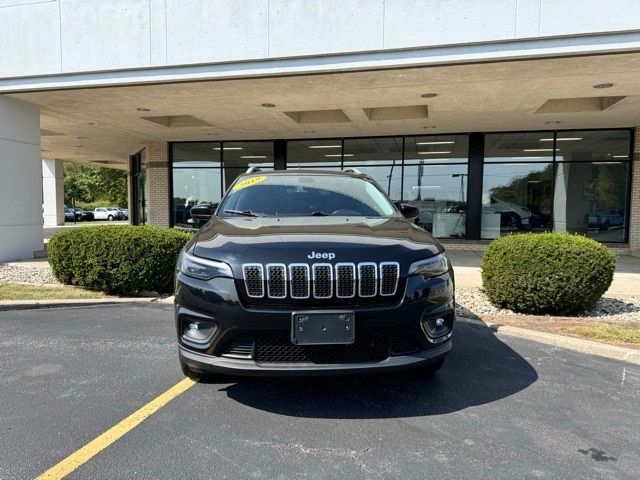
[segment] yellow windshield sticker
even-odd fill
[[[261,175],[263,176],[257,176],[246,179],[236,183],[233,188],[232,190],[235,191],[251,186],[258,184],[266,180],[268,176]]]

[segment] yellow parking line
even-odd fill
[[[194,385],[196,381],[186,378],[175,385],[108,430],[103,433],[37,477],[36,480],[47,479],[47,480],[63,478],[130,431],[162,407]]]

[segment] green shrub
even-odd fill
[[[48,256],[54,275],[64,284],[77,285],[116,294],[132,294],[142,291],[171,292],[176,261],[180,251],[193,235],[171,229],[148,226],[95,226],[93,227],[75,228],[58,234],[51,238],[47,248]]]
[[[615,255],[604,246],[583,236],[558,233],[535,234],[531,233],[506,236],[495,240],[488,246],[482,261],[482,274],[484,290],[490,301],[496,306],[518,312],[534,314],[567,314],[576,313],[592,307],[610,286],[616,262]]]

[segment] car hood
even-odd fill
[[[376,261],[398,261],[401,265],[401,271],[407,269],[410,262],[432,256],[442,251],[442,246],[427,232],[404,218],[358,217],[252,217],[223,218],[215,217],[199,233],[192,246],[192,253],[197,256],[229,263],[237,277],[242,263],[303,263],[326,262],[330,263]]]

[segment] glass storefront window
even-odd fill
[[[554,157],[554,132],[518,132],[516,133],[509,133],[489,134],[485,135],[485,163],[494,163],[505,162],[509,163],[520,162],[552,162]]]
[[[589,130],[587,131],[566,131],[558,132],[556,142],[557,148],[556,161],[584,161],[588,162],[597,161],[605,162],[610,161],[629,161],[630,147],[629,131],[625,130],[603,130],[593,131]]]
[[[173,193],[173,222],[175,226],[192,227],[196,226],[190,216],[190,211],[193,206],[203,202],[218,203],[221,197],[222,181],[220,142],[195,142],[193,143],[178,143],[172,144],[172,153],[173,167],[172,171]]]
[[[376,138],[344,139],[344,153],[343,168],[353,167],[373,178],[387,193],[393,201],[401,200],[402,158],[402,147],[403,141],[402,137],[380,137]]]
[[[482,177],[469,178],[470,136],[466,134],[322,139],[286,140],[286,168],[338,170],[353,167],[371,176],[392,199],[416,205],[420,211],[417,223],[439,238],[495,238],[508,233],[558,231],[583,234],[603,242],[627,242],[629,198],[629,181],[631,174],[631,129],[591,130],[491,133],[484,135],[484,164],[482,169],[472,169],[471,173]],[[234,180],[252,166],[265,170],[274,169],[274,141],[245,141],[241,142],[181,142],[172,144],[173,174],[173,222],[179,226],[194,226],[189,214],[191,207],[200,202],[217,203]],[[144,156],[142,151],[132,181],[132,193],[138,193],[134,210],[142,222],[146,216],[144,201],[145,179]],[[476,222],[468,221],[474,230],[466,231],[467,202],[482,202],[481,228],[478,232]],[[468,188],[477,195],[482,183],[482,197],[467,198]],[[480,141],[471,149],[480,153]]]
[[[553,163],[524,163],[494,164],[485,164],[484,169],[482,199],[483,210],[481,222],[481,238],[486,239],[496,238],[507,233],[526,232],[539,232],[551,230],[551,220],[553,173]]]
[[[468,163],[469,138],[468,135],[433,135],[431,136],[417,136],[405,138],[405,164],[419,164]]]
[[[469,139],[468,135],[433,135],[429,136],[419,136],[405,137],[404,184],[402,200],[419,208],[420,212],[417,223],[438,238],[464,238],[466,234],[466,203],[468,180],[468,161]]]
[[[420,212],[417,223],[438,238],[465,237],[467,182],[467,165],[441,165],[419,164],[417,165],[405,165],[404,172],[404,184],[403,201],[419,208]]]
[[[228,188],[238,176],[245,172],[250,167],[257,167],[263,170],[273,170],[274,166],[274,150],[273,141],[248,141],[244,142],[223,142],[221,147],[223,154],[224,176],[224,189]]]
[[[628,190],[629,162],[561,162],[556,165],[554,205],[554,230],[563,232],[580,233],[603,242],[625,242]]]
[[[324,168],[333,169],[341,169],[342,145],[342,139],[329,139],[315,140],[311,140],[299,140],[287,142],[287,168],[304,169],[304,168],[313,169]]]

